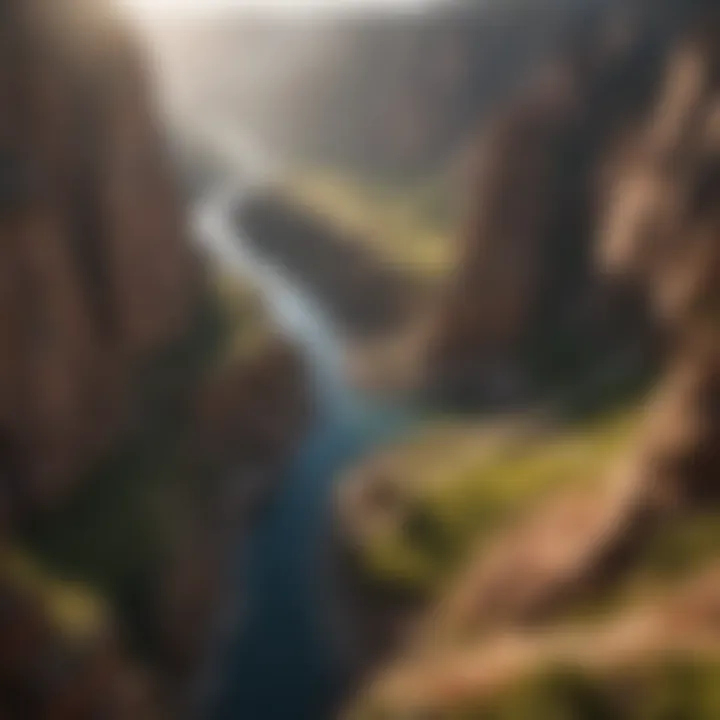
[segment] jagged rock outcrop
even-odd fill
[[[644,296],[595,262],[598,229],[607,213],[606,193],[618,147],[624,148],[657,92],[665,53],[696,10],[695,4],[664,3],[661,9],[637,3],[621,10],[615,7],[597,15],[592,25],[572,34],[568,46],[543,65],[482,130],[456,278],[451,281],[428,346],[428,382],[442,399],[463,398],[480,405],[518,403],[566,384],[582,383],[610,364],[627,365],[626,371],[657,353],[657,333]]]

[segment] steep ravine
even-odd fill
[[[210,196],[198,211],[199,228],[206,244],[241,274],[250,273],[264,294],[276,320],[303,349],[313,371],[317,419],[295,457],[287,465],[282,491],[258,526],[247,549],[241,548],[239,589],[244,599],[244,610],[233,637],[214,660],[222,675],[219,691],[211,694],[212,718],[244,717],[267,720],[292,718],[314,720],[328,716],[351,669],[347,638],[339,638],[341,625],[352,634],[351,620],[337,607],[330,547],[332,485],[343,469],[368,450],[399,435],[411,424],[411,410],[365,397],[351,386],[345,374],[342,336],[322,308],[290,271],[263,257],[256,248],[267,238],[247,242],[242,225],[242,212],[234,213],[242,198],[232,186]]]
[[[287,267],[301,284],[312,289],[313,295],[323,304],[330,319],[346,337],[367,338],[392,332],[409,317],[422,290],[421,285],[408,270],[389,263],[378,253],[374,253],[367,238],[355,236],[349,231],[280,189],[260,189],[244,198],[237,208],[238,220],[247,231],[247,243],[276,265]]]

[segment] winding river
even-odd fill
[[[243,605],[240,620],[216,654],[219,679],[208,714],[214,720],[321,720],[328,715],[347,671],[342,642],[338,642],[331,616],[338,611],[333,602],[327,549],[332,485],[340,472],[363,453],[405,431],[411,414],[404,408],[365,397],[348,383],[344,371],[342,334],[309,293],[284,270],[263,259],[245,243],[234,213],[243,191],[241,187],[225,187],[209,195],[198,209],[196,219],[198,236],[213,256],[258,286],[275,321],[303,350],[311,366],[318,417],[294,458],[287,465],[281,493],[237,557],[236,602]]]

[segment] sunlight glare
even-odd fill
[[[424,4],[431,0],[115,0],[119,5],[131,12],[145,14],[185,12],[204,12],[216,10],[236,8],[267,9],[288,11],[313,9],[332,10],[341,10],[371,8],[408,8]]]

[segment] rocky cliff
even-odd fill
[[[156,121],[143,53],[108,3],[82,0],[12,0],[0,8],[0,490],[1,528],[0,712],[9,716],[89,718],[106,711],[117,717],[178,716],[187,709],[189,683],[205,644],[224,554],[250,512],[273,487],[273,471],[301,432],[308,408],[302,367],[293,351],[266,333],[249,351],[239,349],[259,311],[235,294],[223,292],[186,237],[186,217]]]
[[[643,304],[634,336],[652,324],[663,337],[658,387],[647,403],[635,395],[619,416],[606,411],[579,425],[554,414],[510,423],[510,434],[481,425],[462,432],[451,426],[381,455],[357,470],[340,493],[340,512],[349,545],[366,578],[425,597],[430,605],[406,630],[400,658],[376,673],[352,709],[351,717],[548,718],[711,718],[717,716],[718,638],[717,350],[718,158],[718,17],[715,3],[665,3],[633,6],[639,24],[610,55],[597,53],[610,36],[602,23],[538,85],[534,83],[492,124],[464,250],[466,263],[445,307],[448,347],[461,354],[447,378],[475,382],[481,399],[490,391],[505,408],[510,398],[525,408],[539,377],[530,373],[534,337],[562,329],[567,344],[593,342],[589,360],[601,366],[624,345],[616,314],[608,336],[590,313],[582,322],[564,324],[590,293],[593,307],[615,297],[616,288],[630,287]],[[492,373],[512,369],[512,384]],[[559,263],[571,258],[569,277]]]
[[[479,404],[522,402],[553,385],[587,381],[592,372],[613,362],[630,363],[651,346],[651,319],[639,294],[596,264],[594,253],[597,231],[606,211],[604,176],[616,151],[642,117],[657,90],[664,54],[684,21],[682,9],[668,2],[662,11],[648,11],[639,3],[621,10],[610,6],[596,17],[591,27],[580,27],[526,77],[526,81],[481,129],[456,278],[450,284],[431,344],[429,361],[431,384],[436,380],[440,394],[470,398]]]
[[[150,110],[146,106],[145,76],[136,49],[109,16],[109,9],[85,3],[7,3],[4,10],[1,77],[4,196],[2,219],[3,245],[2,278],[2,412],[3,454],[18,487],[30,503],[50,501],[62,493],[83,468],[102,452],[134,410],[127,388],[134,371],[154,353],[181,337],[192,326],[201,291],[201,268],[183,234],[183,219]]]
[[[620,214],[610,209],[618,193],[626,191],[615,183],[617,168],[634,149],[635,134],[661,91],[667,56],[682,31],[713,4],[664,2],[659,6],[638,2],[619,9],[610,4],[595,16],[593,24],[577,29],[526,76],[526,80],[480,129],[456,274],[449,284],[429,342],[427,376],[432,390],[451,402],[461,397],[466,404],[506,406],[600,383],[602,395],[637,372],[649,371],[667,338],[648,306],[648,298],[623,274],[614,274],[598,259],[604,241],[599,237],[608,217]],[[657,110],[658,124],[672,123],[691,81],[689,75],[677,97]]]

